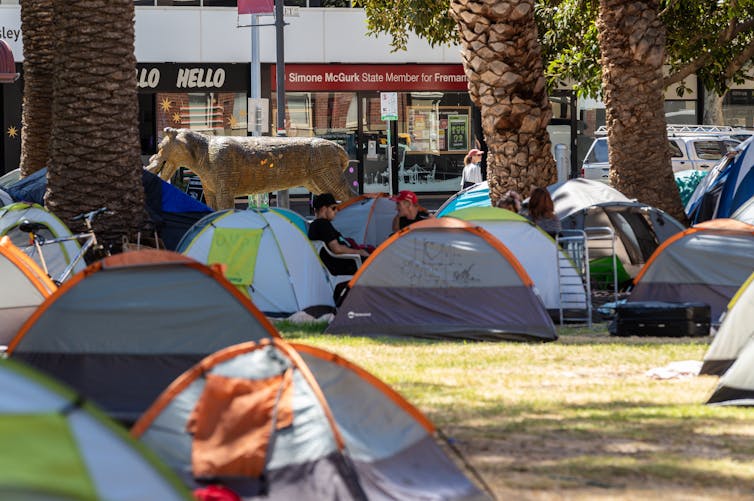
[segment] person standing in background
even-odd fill
[[[464,189],[477,183],[482,182],[482,178],[481,163],[484,152],[478,149],[471,149],[464,158],[464,166],[461,178],[461,189]]]

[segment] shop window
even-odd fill
[[[408,137],[407,145],[410,152],[437,154],[450,153],[466,153],[471,144],[470,123],[470,107],[422,106],[407,106],[403,128]]]
[[[213,135],[246,135],[247,121],[247,101],[245,92],[221,92],[217,93],[156,93],[156,117],[158,136],[165,127],[186,128]]]
[[[157,6],[200,6],[200,0],[157,0],[156,3]]]
[[[745,127],[750,128],[754,126],[754,115],[752,112],[754,105],[754,92],[750,89],[732,89],[726,93],[723,104],[722,110],[725,124],[741,127]]]
[[[286,96],[286,112],[285,117],[287,121],[285,128],[290,136],[309,136],[313,135],[311,117],[311,98],[309,93],[288,93]]]
[[[690,125],[699,123],[696,113],[696,101],[692,100],[665,100],[664,107],[665,111],[666,123],[671,124]]]

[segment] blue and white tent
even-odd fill
[[[685,212],[693,224],[716,218],[729,218],[741,206],[754,195],[754,151],[751,138],[740,145],[720,161],[699,184],[686,205]]]
[[[472,207],[491,207],[491,202],[489,192],[489,186],[487,181],[475,184],[458,192],[450,197],[435,213],[436,217],[440,217],[445,216],[454,211]]]

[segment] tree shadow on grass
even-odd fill
[[[542,410],[535,405],[485,406],[475,409],[473,416],[456,423],[440,418],[451,410],[441,407],[430,413],[431,418],[438,416],[438,424],[472,463],[494,465],[496,473],[523,472],[532,477],[521,481],[536,484],[538,476],[557,481],[567,479],[576,488],[604,482],[609,488],[631,486],[638,489],[645,482],[691,487],[715,487],[736,485],[736,489],[754,493],[754,469],[750,466],[754,448],[754,436],[743,431],[751,421],[748,409],[733,411],[707,408],[696,414],[691,406],[663,405],[653,403],[617,401],[585,405],[563,404],[556,414],[553,409]]]

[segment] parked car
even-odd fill
[[[669,125],[669,135],[668,139],[671,156],[673,171],[677,172],[685,170],[701,170],[706,171],[713,167],[727,152],[731,151],[740,144],[739,140],[733,138],[733,130],[722,132],[697,133],[693,132],[674,132]],[[582,165],[582,177],[609,183],[608,143],[606,135],[595,139],[590,148]]]

